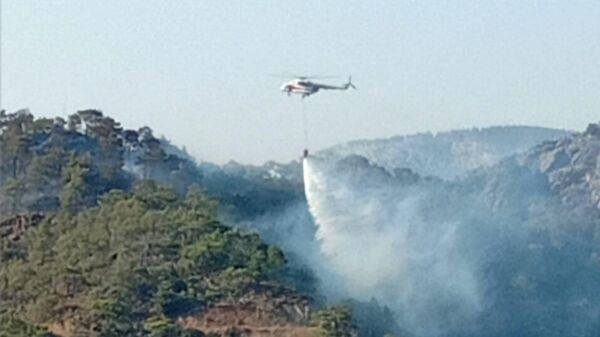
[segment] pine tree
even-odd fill
[[[27,164],[31,158],[32,154],[30,150],[32,139],[32,135],[34,131],[33,122],[33,116],[27,110],[23,110],[9,116],[3,123],[2,130],[0,134],[0,173],[8,174],[11,178],[16,179],[23,173]]]
[[[2,191],[9,199],[9,210],[11,214],[15,214],[20,210],[22,206],[21,202],[25,191],[25,185],[22,180],[14,179],[10,179],[4,186]]]
[[[63,175],[64,183],[64,187],[59,196],[61,207],[67,210],[74,211],[79,210],[90,203],[92,190],[88,183],[92,174],[91,161],[89,155],[72,155],[68,162]]]

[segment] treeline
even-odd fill
[[[99,196],[112,189],[129,189],[136,178],[151,179],[171,184],[179,193],[184,193],[187,186],[200,180],[199,172],[192,162],[167,152],[159,139],[153,136],[151,129],[146,127],[136,130],[124,130],[118,122],[96,110],[79,111],[66,119],[35,118],[27,109],[13,113],[0,112],[0,214],[11,214],[24,211],[43,212],[55,209],[65,204],[78,207],[93,205]],[[178,175],[185,179],[171,179]]]
[[[223,166],[206,163],[196,164],[187,153],[173,146],[166,140],[155,137],[150,127],[143,127],[137,130],[124,129],[118,122],[96,110],[82,110],[66,118],[36,118],[26,109],[9,114],[0,110],[0,214],[12,214],[22,212],[45,212],[59,208],[63,202],[85,206],[93,205],[98,196],[115,188],[128,190],[137,179],[151,179],[173,188],[183,196],[189,186],[196,184],[220,200],[222,213],[227,213],[228,218],[236,220],[256,217],[304,197],[301,182],[291,179],[279,179],[265,174],[265,168],[245,166],[233,163]],[[292,165],[294,176],[302,177],[297,171],[301,168],[297,165]],[[60,193],[67,184],[68,189],[62,197]],[[82,194],[86,194],[79,200],[72,200]]]

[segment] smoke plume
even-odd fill
[[[306,158],[303,163],[306,199],[317,227],[316,236],[323,256],[337,278],[338,286],[356,298],[365,300],[372,297],[394,309],[400,326],[419,336],[432,336],[589,335],[595,328],[599,312],[598,295],[587,284],[583,287],[575,286],[582,280],[598,279],[598,269],[589,267],[590,245],[582,244],[581,237],[565,231],[558,224],[566,211],[559,208],[550,194],[541,175],[508,160],[487,176],[472,174],[471,178],[449,182],[434,178],[422,177],[408,170],[387,171],[358,156],[351,156],[338,161],[315,157]],[[575,269],[580,281],[568,277]]]

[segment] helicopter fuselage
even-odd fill
[[[299,94],[303,96],[301,97],[306,97],[319,91],[319,86],[314,83],[309,81],[297,80],[293,80],[287,83],[286,83],[281,87],[281,91],[288,93],[288,95],[293,94]]]
[[[285,92],[289,95],[294,94],[300,94],[304,98],[316,93],[321,89],[328,90],[346,90],[351,87],[354,88],[356,87],[351,83],[351,78],[349,78],[348,82],[340,86],[329,85],[317,83],[304,79],[296,79],[283,84],[280,91]]]

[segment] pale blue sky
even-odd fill
[[[319,93],[304,102],[309,116],[309,144],[312,150],[354,139],[502,124],[525,124],[582,130],[589,122],[600,120],[600,1],[311,1],[282,1],[2,0],[2,107],[10,111],[28,106],[36,115],[55,116],[87,108],[97,108],[121,121],[127,128],[148,125],[201,159],[222,162],[232,159],[245,163],[260,163],[271,158],[284,162],[298,157],[303,147],[302,104],[298,97],[290,98],[278,91],[283,79],[268,77],[268,73],[352,74],[358,91]],[[326,82],[343,83],[345,77]]]

